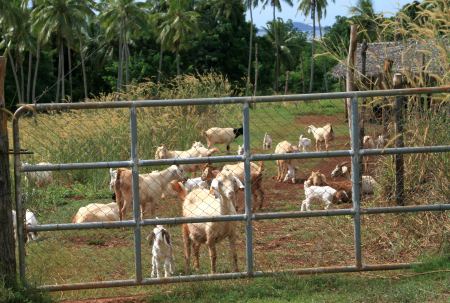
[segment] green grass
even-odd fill
[[[450,262],[448,258],[440,258],[441,266],[433,267],[435,271],[431,273],[406,271],[401,273],[362,274],[333,274],[309,276],[281,275],[275,277],[247,280],[212,282],[206,282],[183,284],[175,289],[164,288],[152,290],[152,295],[147,296],[147,302],[151,303],[166,302],[292,302],[447,302],[450,298],[450,275],[448,271]]]

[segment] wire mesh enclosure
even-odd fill
[[[20,272],[22,280],[33,281],[46,290],[68,290],[252,277],[288,272],[302,273],[343,272],[408,268],[420,257],[420,252],[432,251],[449,236],[449,168],[448,97],[449,87],[281,96],[52,104],[40,104],[20,108],[14,115],[14,150],[28,149],[32,155],[15,154],[15,192]],[[400,96],[407,96],[402,133],[395,133],[395,121],[379,121],[370,100],[383,97],[388,104]],[[436,94],[436,105],[426,110],[412,111],[415,98],[420,98],[421,94]],[[402,206],[398,206],[398,172],[392,157],[403,154]],[[343,98],[351,98],[347,123]],[[26,243],[24,234],[38,233]],[[396,143],[399,136],[404,139],[401,147]]]

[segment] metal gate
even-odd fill
[[[442,212],[450,210],[448,199],[440,204],[397,207],[381,207],[363,208],[360,202],[360,160],[361,156],[424,153],[445,153],[450,151],[450,145],[376,149],[360,149],[359,134],[358,100],[362,98],[412,95],[442,93],[446,94],[450,93],[450,86],[443,87],[376,91],[363,91],[298,95],[212,98],[202,99],[123,101],[118,102],[46,104],[26,105],[16,111],[13,124],[14,152],[15,200],[18,218],[23,218],[22,191],[21,177],[25,172],[82,170],[126,167],[132,169],[133,193],[133,216],[132,220],[76,224],[72,223],[44,224],[28,228],[28,232],[55,232],[59,231],[120,228],[133,231],[134,237],[134,279],[128,279],[97,281],[84,281],[80,283],[60,284],[44,284],[39,287],[51,291],[159,284],[191,281],[216,280],[268,276],[282,273],[278,271],[256,271],[254,265],[254,252],[253,225],[255,221],[261,220],[314,217],[349,216],[353,217],[354,241],[354,264],[349,266],[314,267],[308,268],[291,269],[281,272],[289,272],[301,274],[370,271],[410,268],[411,264],[407,263],[385,264],[365,264],[362,257],[361,242],[361,215],[433,211]],[[131,148],[130,160],[99,162],[66,163],[39,165],[26,165],[21,162],[21,133],[20,122],[22,117],[29,112],[70,111],[75,113],[83,111],[101,109],[129,109],[129,120]],[[241,214],[209,217],[171,217],[140,220],[139,208],[139,192],[138,188],[139,168],[147,166],[229,162],[231,161],[243,162],[245,169],[245,212]],[[198,158],[176,159],[141,159],[138,155],[138,142],[137,109],[149,107],[165,107],[199,105],[230,105],[241,104],[243,120],[243,155],[214,156]],[[245,227],[245,270],[240,272],[209,274],[182,275],[159,279],[146,277],[143,273],[142,256],[142,228],[149,225],[162,224],[176,224],[220,221],[242,221]],[[252,212],[252,202],[250,174],[251,161],[322,158],[328,157],[351,157],[352,181],[352,208],[314,211],[260,212]],[[274,154],[266,154],[252,153],[250,149],[250,136],[251,104],[258,105],[269,102],[291,102],[351,98],[351,129],[351,149],[313,152]],[[26,281],[26,257],[24,240],[18,242],[20,274],[22,280]],[[23,220],[18,220],[18,239],[24,239]]]

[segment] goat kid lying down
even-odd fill
[[[328,209],[331,204],[337,204],[350,199],[344,190],[340,190],[338,191],[333,188],[329,186],[317,186],[311,185],[310,181],[305,181],[304,184],[305,198],[302,202],[301,207],[301,211],[310,211],[310,204],[315,201],[321,201],[325,203],[325,209]]]

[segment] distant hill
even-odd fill
[[[293,22],[294,28],[299,31],[307,34],[308,38],[311,38],[312,36],[313,31],[313,27],[310,25],[300,22]],[[263,36],[267,33],[266,32],[264,28],[258,28],[257,36]],[[316,37],[318,38],[320,34],[320,31],[318,26],[316,23]],[[327,26],[322,28],[322,33],[324,34],[328,31],[330,27],[328,26]]]

